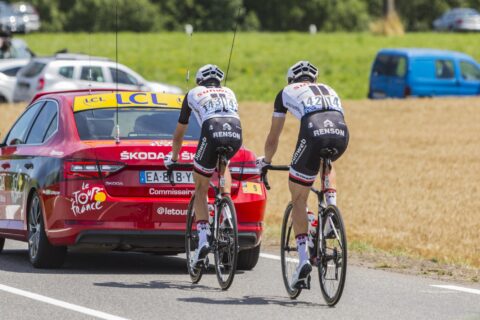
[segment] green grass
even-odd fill
[[[277,93],[285,83],[285,75],[288,67],[299,60],[309,60],[320,68],[320,80],[332,86],[343,99],[356,99],[366,97],[367,93],[369,72],[373,58],[379,49],[389,47],[427,47],[463,51],[480,61],[480,43],[476,34],[425,33],[409,34],[399,37],[386,37],[376,36],[366,33],[325,33],[314,35],[299,33],[238,33],[236,40],[228,82],[241,101],[272,101]],[[207,63],[217,64],[226,71],[232,37],[232,33],[196,33],[190,46],[189,37],[182,33],[119,33],[119,61],[137,71],[149,80],[172,83],[185,88],[185,76],[187,68],[191,69],[191,87],[197,67]],[[66,48],[71,52],[81,52],[115,59],[115,34],[74,34],[64,33],[62,34],[32,34],[24,37],[33,51],[40,55],[49,55],[58,50]]]

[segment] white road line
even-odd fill
[[[264,253],[260,253],[260,257],[268,259],[280,261],[281,259],[281,257],[280,256]],[[291,262],[298,263],[299,260],[298,259],[290,258],[287,257],[287,261]]]
[[[480,290],[476,289],[462,287],[458,286],[450,285],[430,285],[433,287],[441,288],[446,289],[453,290],[470,293],[480,295]]]
[[[112,315],[106,313],[83,307],[62,301],[37,294],[15,288],[7,286],[0,284],[0,290],[10,293],[26,297],[35,300],[49,304],[66,309],[74,311],[101,319],[108,320],[128,320],[128,319]]]

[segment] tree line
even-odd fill
[[[118,30],[140,32],[163,31],[181,31],[186,24],[191,24],[195,31],[230,31],[237,20],[240,29],[250,31],[306,31],[312,23],[321,31],[367,31],[370,23],[378,19],[384,14],[385,0],[30,0],[40,14],[43,32],[79,31],[92,32],[115,31],[115,8],[118,3]],[[450,8],[465,7],[480,9],[480,0],[400,0],[395,3],[397,12],[407,31],[422,31],[431,30],[433,21]]]

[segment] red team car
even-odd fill
[[[0,252],[6,238],[28,242],[30,260],[35,267],[58,267],[62,265],[69,246],[99,246],[117,250],[129,250],[177,254],[184,251],[184,239],[187,205],[194,190],[192,171],[174,171],[175,186],[169,184],[162,158],[170,152],[172,135],[177,122],[183,97],[164,93],[97,91],[85,91],[38,94],[13,126],[0,146]],[[255,154],[243,147],[231,161],[229,166],[233,176],[232,197],[237,210],[240,247],[239,268],[250,269],[256,265],[259,256],[266,197],[264,185],[259,181],[259,173],[255,166]],[[192,162],[200,132],[197,122],[191,120],[180,155],[180,162]]]

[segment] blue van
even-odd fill
[[[410,96],[424,97],[462,95],[480,95],[480,66],[474,59],[467,55],[459,52],[433,49],[414,49],[400,48],[398,49],[383,49],[378,52],[371,70],[368,97],[374,99],[391,97],[396,98],[404,98]]]

